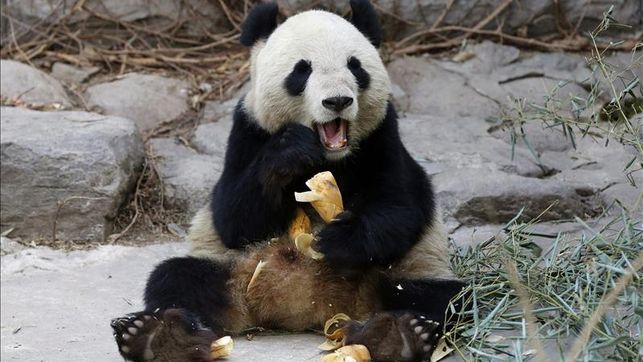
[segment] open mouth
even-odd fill
[[[342,150],[348,146],[348,122],[343,119],[337,118],[331,121],[321,124],[317,124],[317,129],[322,143],[327,150],[332,151],[337,151]]]

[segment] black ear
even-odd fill
[[[260,39],[267,38],[274,30],[277,26],[277,21],[278,7],[276,3],[263,3],[255,6],[248,14],[242,26],[240,38],[241,44],[249,47],[255,44]]]
[[[352,10],[351,23],[367,37],[375,47],[379,47],[382,39],[382,33],[377,14],[369,0],[351,0],[350,5]]]

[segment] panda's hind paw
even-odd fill
[[[151,348],[151,343],[156,330],[161,324],[158,315],[145,312],[140,312],[127,315],[123,317],[112,319],[111,324],[120,354],[127,360],[136,361],[148,361],[154,359],[154,354]]]
[[[184,309],[176,308],[171,308],[152,313],[146,312],[134,313],[112,320],[111,324],[120,354],[127,360],[138,362],[152,361],[163,362],[183,361],[188,362],[200,362],[211,361],[210,350],[212,342],[218,338],[211,329],[205,327],[197,316]]]
[[[427,354],[431,352],[435,347],[441,335],[441,323],[429,319],[425,316],[420,314],[418,315],[413,315],[408,322],[408,328],[411,329],[407,333],[413,337],[410,338],[414,339],[414,344],[418,353]],[[400,333],[404,333],[402,329]]]
[[[427,360],[435,347],[441,335],[441,323],[431,320],[425,315],[412,312],[383,312],[375,315],[364,323],[350,322],[345,328],[347,337],[346,344],[365,344],[370,351],[373,360],[420,361]]]

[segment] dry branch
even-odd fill
[[[243,69],[247,52],[237,41],[239,36],[239,24],[244,17],[246,5],[229,0],[220,0],[218,4],[231,24],[229,29],[216,34],[204,32],[198,36],[187,31],[185,26],[192,18],[182,18],[162,24],[155,23],[148,20],[126,21],[87,7],[84,1],[75,2],[72,10],[55,19],[53,15],[33,24],[27,24],[14,16],[3,7],[2,16],[8,30],[1,42],[0,54],[1,58],[12,58],[37,66],[50,66],[52,62],[60,61],[80,66],[98,65],[109,74],[118,75],[128,72],[163,72],[188,78],[196,89],[199,84],[207,83],[221,91],[208,94],[213,98],[227,94],[229,90],[235,89],[246,80],[247,72]],[[59,8],[53,12],[60,15]],[[189,12],[187,16],[197,16]]]

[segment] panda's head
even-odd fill
[[[318,132],[322,144],[326,149],[327,158],[334,160],[341,159],[357,146],[362,139],[376,128],[384,119],[390,92],[390,81],[377,49],[381,40],[381,32],[375,11],[368,0],[351,0],[352,16],[350,21],[326,11],[312,10],[294,15],[277,27],[276,18],[278,10],[276,4],[260,4],[250,12],[243,26],[241,37],[242,44],[251,47],[251,87],[244,100],[244,107],[262,128],[271,133],[275,132],[286,123],[300,123]]]

